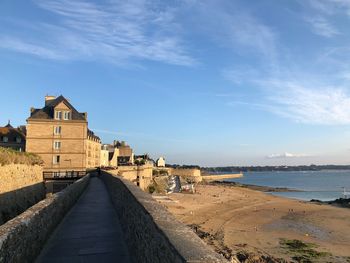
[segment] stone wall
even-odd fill
[[[190,179],[195,182],[201,182],[202,180],[201,172],[200,169],[182,168],[171,168],[170,170],[170,174],[173,175],[181,176],[181,177]]]
[[[21,213],[34,204],[45,198],[45,188],[43,180],[42,167],[37,165],[34,166],[21,164],[9,164],[11,165],[0,166],[0,225]]]
[[[77,181],[62,191],[51,196],[41,201],[28,209],[23,213],[4,224],[0,228],[0,263],[5,263],[9,262],[13,263],[28,262],[33,262],[40,252],[46,241],[52,232],[72,206],[73,206],[86,187],[89,181],[89,176],[85,176],[85,177]]]
[[[129,166],[120,166],[117,168],[113,170],[109,170],[109,173],[115,175],[120,176],[132,182],[138,186],[143,190],[146,191],[148,187],[152,182],[153,178],[152,172],[153,170],[153,166],[148,164],[144,164],[146,165],[139,166],[135,165]]]
[[[154,200],[151,195],[144,192],[129,181],[106,172],[102,172],[102,178],[106,185],[118,214],[123,230],[125,239],[131,255],[132,262],[144,262],[155,263],[160,262],[164,263],[171,262],[227,262],[222,256],[214,252],[189,228],[178,221],[161,205]]]

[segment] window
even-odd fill
[[[59,164],[60,162],[60,156],[59,155],[55,155],[54,157],[53,155],[53,164]]]
[[[8,142],[8,137],[6,136],[3,137],[3,142]]]
[[[64,120],[69,120],[71,115],[71,112],[67,111],[65,111],[64,114]]]
[[[54,149],[58,150],[59,149],[61,148],[61,142],[59,141],[55,141],[54,144]]]
[[[22,138],[17,136],[16,138],[16,142],[19,143],[21,143],[22,140],[20,139]]]
[[[60,111],[55,111],[55,119],[60,120],[62,119],[62,112]]]
[[[54,130],[54,134],[56,135],[60,135],[61,133],[61,126],[55,126]]]

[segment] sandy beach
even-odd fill
[[[197,186],[197,194],[184,194],[180,193],[170,194],[165,198],[155,198],[181,221],[190,226],[210,245],[217,251],[229,258],[239,257],[243,263],[245,257],[250,258],[251,262],[268,262],[268,257],[274,258],[278,262],[288,261],[299,262],[350,262],[350,209],[317,204],[274,196],[263,192],[237,186],[205,184]]]

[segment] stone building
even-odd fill
[[[106,145],[101,145],[100,158],[100,166],[103,167],[108,167],[109,165],[109,155],[108,146]]]
[[[163,157],[159,157],[161,158],[157,159],[156,164],[157,167],[165,167],[165,163],[166,165],[165,160]]]
[[[25,129],[21,128],[15,128],[11,126],[10,121],[6,126],[2,127],[0,127],[0,147],[11,148],[18,151],[25,151],[25,141],[26,143]]]
[[[88,129],[87,140],[87,168],[89,168],[100,167],[101,157],[100,158],[101,150],[101,141],[99,137],[95,135],[92,131]]]
[[[134,163],[134,154],[132,148],[123,141],[122,142],[116,141],[114,141],[113,144],[104,144],[102,148],[107,151],[108,151],[108,160],[109,166],[113,167],[124,166],[133,165]]]
[[[57,97],[51,96],[45,96],[45,107],[37,109],[31,108],[30,116],[27,120],[27,130],[26,151],[40,155],[44,162],[44,177],[49,178],[55,178],[80,177],[86,174],[86,168],[99,166],[100,158],[100,139],[88,130],[87,113],[78,112],[70,103],[67,99],[62,96]]]

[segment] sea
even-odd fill
[[[325,170],[321,171],[292,171],[280,172],[276,171],[272,172],[244,172],[243,178],[225,179],[225,181],[235,182],[243,184],[249,184],[261,186],[276,187],[288,188],[297,191],[279,192],[272,192],[269,194],[308,201],[312,199],[315,199],[323,201],[328,201],[343,197],[343,189],[345,186],[346,191],[350,193],[350,170]]]

